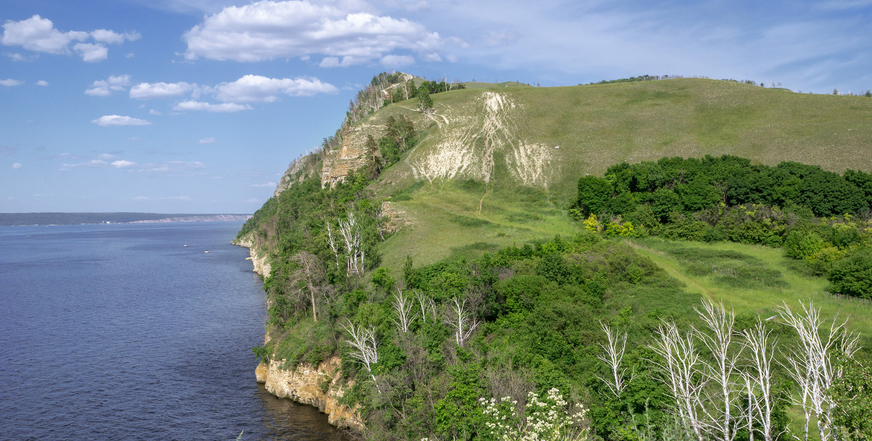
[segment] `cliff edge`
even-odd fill
[[[328,414],[328,422],[334,426],[362,431],[364,427],[364,423],[356,411],[338,401],[344,394],[344,388],[339,384],[341,359],[334,356],[315,366],[302,363],[295,368],[290,370],[281,368],[284,362],[274,360],[268,363],[260,363],[256,370],[257,382],[264,383],[266,390],[278,397],[291,399],[299,403],[306,404],[316,407],[322,412]]]

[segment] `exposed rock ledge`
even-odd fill
[[[234,245],[245,247],[249,249],[250,257],[247,259],[252,261],[253,266],[253,270],[263,277],[268,277],[271,272],[271,265],[268,259],[268,253],[259,249],[254,243],[251,237],[253,233],[249,233],[249,234],[239,239],[234,239],[231,243]]]
[[[339,427],[347,427],[359,431],[364,430],[364,423],[356,412],[338,401],[344,395],[344,390],[337,382],[339,378],[340,358],[333,356],[316,367],[302,363],[292,370],[281,369],[282,361],[272,361],[268,364],[260,363],[256,370],[257,382],[264,383],[267,391],[280,398],[288,398],[300,403],[311,405],[328,415],[328,422],[332,425]]]

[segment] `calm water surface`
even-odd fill
[[[316,409],[272,397],[253,380],[256,361],[250,349],[263,341],[265,298],[259,277],[253,273],[247,250],[228,244],[242,225],[236,222],[17,227],[0,227],[0,440],[234,440],[241,432],[243,440],[337,440],[337,433]]]

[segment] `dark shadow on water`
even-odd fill
[[[260,439],[270,440],[333,441],[350,441],[351,439],[340,430],[327,423],[326,415],[321,413],[317,408],[297,403],[289,399],[278,398],[269,393],[262,384],[258,384],[258,389],[262,405],[264,410],[263,415],[264,420],[260,426],[267,432]],[[243,433],[243,441],[248,439]]]

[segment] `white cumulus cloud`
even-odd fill
[[[36,82],[36,85],[39,86],[44,87],[48,87],[49,85],[50,84],[46,81],[44,80],[40,80]]]
[[[141,83],[134,86],[130,89],[130,98],[137,99],[143,99],[162,98],[182,96],[192,91],[196,86],[185,82],[169,83],[159,82],[157,83]]]
[[[0,85],[8,87],[18,86],[23,84],[23,82],[19,80],[11,79],[7,79],[5,80],[0,80]]]
[[[216,140],[214,137],[210,137],[208,138],[204,138],[200,140],[199,139],[199,144],[213,144],[217,141]]]
[[[22,168],[22,164],[20,163],[13,163],[12,166],[13,169],[18,169]]]
[[[137,163],[125,160],[116,160],[111,163],[111,165],[117,168],[127,168],[135,166],[136,164]]]
[[[438,33],[428,31],[423,25],[404,19],[396,19],[389,16],[377,16],[357,8],[325,4],[313,4],[306,0],[294,1],[274,1],[266,0],[239,7],[235,6],[225,8],[220,12],[206,17],[203,22],[185,33],[183,37],[188,46],[185,57],[190,60],[201,58],[250,62],[281,58],[303,57],[312,54],[320,54],[326,57],[320,64],[325,67],[340,67],[369,62],[399,49],[409,50],[425,55],[438,52],[442,49],[442,41]]]
[[[203,111],[219,113],[229,113],[252,109],[252,107],[248,105],[244,105],[233,103],[214,104],[206,102],[195,101],[187,101],[181,102],[174,106],[173,110],[178,111]]]
[[[234,82],[222,83],[212,89],[216,98],[224,102],[274,102],[279,94],[291,96],[310,96],[320,93],[336,93],[339,89],[328,83],[323,83],[315,78],[298,78],[294,79],[284,78],[280,79],[254,75],[246,75]]]
[[[101,44],[79,43],[74,46],[74,50],[80,54],[85,62],[95,62],[102,61],[108,58],[108,49]]]
[[[68,55],[75,51],[87,62],[95,62],[105,60],[108,56],[108,50],[105,44],[120,44],[126,40],[131,41],[139,39],[140,35],[135,32],[120,34],[110,30],[101,29],[90,32],[80,31],[72,31],[62,32],[55,28],[52,20],[34,14],[31,18],[19,21],[7,21],[3,26],[2,44],[8,46],[18,46],[34,52],[62,55]],[[73,47],[73,51],[70,50],[70,44],[74,42],[78,42]],[[94,43],[86,43],[93,39]]]
[[[151,123],[145,120],[135,118],[128,116],[110,115],[106,115],[92,121],[92,122],[101,126],[120,126],[135,125],[139,126],[146,125],[150,125]]]
[[[130,75],[122,75],[118,76],[111,76],[106,80],[99,80],[94,82],[89,89],[86,89],[85,94],[93,96],[109,96],[114,91],[121,91],[130,86]]]

